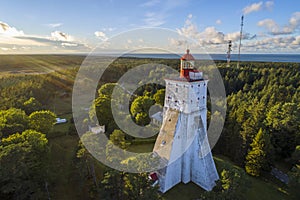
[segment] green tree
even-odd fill
[[[29,120],[27,115],[26,114],[23,110],[14,108],[11,108],[7,110],[1,110],[0,113],[0,137],[6,137],[14,133],[21,132],[27,129]]]
[[[48,110],[43,110],[41,111],[36,111],[30,114],[29,117],[30,122],[29,124],[31,129],[47,134],[52,128],[56,121],[56,115],[52,112]]]
[[[161,89],[157,91],[153,97],[157,105],[158,104],[162,106],[164,105],[165,91],[165,89]]]
[[[114,130],[110,136],[110,141],[115,145],[122,149],[126,149],[130,144],[130,143],[126,141],[125,137],[125,133],[122,131],[117,129],[115,130]]]
[[[243,195],[244,193],[241,188],[246,184],[244,181],[245,180],[244,173],[239,170],[234,168],[229,168],[231,169],[224,168],[226,169],[223,169],[220,175],[220,180],[217,181],[216,185],[213,190],[209,192],[205,192],[201,195],[201,199],[205,200],[203,199],[212,200],[210,199],[217,200],[221,199],[224,200],[233,200],[244,199]]]
[[[28,100],[23,103],[23,110],[27,113],[25,114],[30,115],[32,112],[37,111],[42,109],[42,106],[40,102],[33,97],[30,97]]]
[[[292,152],[293,152],[297,143],[297,136],[300,125],[300,107],[295,103],[278,103],[272,107],[267,114],[266,120],[266,124],[269,128],[271,133],[271,141],[274,147],[277,154],[283,157],[290,157]]]
[[[125,152],[124,150],[131,144],[125,140],[125,133],[120,130],[117,129],[112,132],[113,133],[109,136],[109,140],[107,144],[106,145],[106,156],[108,161],[112,163],[115,163],[119,165],[121,162]]]
[[[1,168],[0,173],[0,195],[1,199],[39,199],[45,197],[44,190],[45,192],[44,185],[46,176],[47,166],[46,162],[48,153],[48,142],[44,134],[38,132],[33,130],[27,130],[21,133],[23,134],[16,133],[6,138],[2,138],[0,148],[0,164]]]
[[[121,172],[111,169],[105,173],[105,174],[103,179],[100,184],[101,192],[100,194],[102,199],[108,199],[106,200],[113,199],[111,200],[118,199],[130,200],[143,199],[147,200],[158,199],[162,199],[162,198],[158,191],[158,187],[152,187],[152,183],[148,178],[147,173],[142,173],[134,174]]]
[[[300,145],[297,145],[294,152],[292,154],[291,159],[293,164],[299,164],[300,166]]]
[[[125,198],[124,187],[124,179],[125,173],[111,169],[110,168],[104,175],[103,179],[100,184],[100,193],[101,199],[113,200],[116,199],[127,199]]]
[[[101,139],[99,134],[96,134],[92,132],[86,132],[85,134],[81,136],[81,140],[79,141],[78,148],[79,146],[76,156],[79,160],[77,164],[82,180],[87,181],[92,177],[93,181],[93,184],[89,191],[90,191],[90,195],[93,194],[98,191],[99,182],[96,173],[95,167],[101,165],[99,162],[95,161],[94,157],[101,156],[105,155],[105,142],[107,141],[101,140]],[[90,152],[93,152],[93,155],[90,154]],[[88,150],[86,148],[87,146]]]
[[[138,124],[143,125],[145,125],[149,123],[150,122],[150,118],[148,113],[150,108],[154,103],[154,101],[151,97],[145,96],[139,96],[132,102],[130,110],[132,115]]]
[[[99,96],[106,96],[110,98],[111,98],[111,96],[115,87],[116,85],[117,87],[117,83],[107,83],[103,85],[102,85],[98,91]]]
[[[95,99],[94,103],[97,119],[100,125],[105,125],[106,127],[106,131],[108,134],[118,127],[115,123],[114,120],[111,109],[111,99],[107,96],[103,95],[101,96],[100,96],[96,99]],[[93,118],[93,113],[90,112],[90,117]]]
[[[259,176],[262,169],[266,169],[267,167],[268,162],[267,158],[268,152],[270,148],[270,140],[268,135],[261,129],[259,129],[259,130],[251,145],[252,149],[249,151],[247,157],[246,155],[246,160],[245,169],[247,173],[253,176]]]
[[[150,119],[148,114],[144,112],[141,112],[137,114],[135,118],[136,123],[139,125],[146,125],[150,123]]]
[[[162,199],[162,197],[159,193],[158,190],[158,186],[153,187],[151,182],[148,177],[148,173],[139,173],[135,174],[131,173],[128,173],[124,178],[124,191],[126,195],[127,199],[131,200],[142,199],[147,200],[158,199],[156,200]]]

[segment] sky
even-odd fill
[[[194,49],[204,48],[207,53],[226,53],[229,39],[233,41],[232,53],[237,53],[240,33],[241,16],[244,15],[244,21],[242,43],[241,49],[242,53],[300,53],[300,4],[293,0],[254,1],[218,0],[71,0],[53,0],[49,1],[37,0],[12,0],[8,1],[1,1],[0,24],[0,54],[31,53],[89,53],[96,47],[100,47],[105,51],[113,50],[126,51],[142,48],[151,47],[167,48],[177,52],[188,47]],[[155,31],[150,34],[140,30],[155,27]],[[138,30],[144,34],[136,34]]]

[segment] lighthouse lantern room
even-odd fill
[[[181,60],[180,69],[180,78],[184,78],[188,80],[189,81],[194,81],[198,80],[203,79],[203,73],[197,70],[195,70],[195,60],[191,53],[190,55],[190,51],[188,48],[186,51],[186,54],[183,55],[180,60]]]

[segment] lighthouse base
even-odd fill
[[[157,171],[157,174],[159,179],[160,191],[164,193],[180,182],[186,183],[193,182],[202,188],[208,191],[212,190],[215,185],[215,181],[219,179],[219,177],[214,163],[207,137],[207,134],[203,124],[206,123],[206,109],[192,113],[187,114],[171,109],[164,110],[163,124],[154,147],[153,151],[160,156],[162,162],[166,163],[166,167]]]

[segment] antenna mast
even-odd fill
[[[230,65],[230,60],[231,54],[232,48],[231,50],[232,45],[232,41],[230,40],[229,39],[228,44],[227,59],[227,67],[231,66]]]
[[[243,25],[244,16],[242,15],[241,19],[241,23],[240,36],[239,44],[238,53],[238,62],[237,66],[239,67],[240,59],[240,52],[242,39]]]

